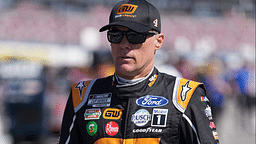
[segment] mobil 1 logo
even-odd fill
[[[166,123],[167,119],[168,109],[158,109],[154,108],[153,111],[152,117],[151,126],[160,127],[166,127]]]

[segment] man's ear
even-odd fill
[[[160,49],[162,45],[164,40],[164,36],[163,33],[159,33],[161,34],[156,35],[156,49]]]

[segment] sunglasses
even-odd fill
[[[124,36],[125,35],[129,43],[133,44],[137,44],[144,43],[148,35],[152,36],[158,34],[157,32],[151,32],[139,33],[131,30],[127,31],[121,31],[115,30],[113,31],[108,31],[107,34],[108,41],[111,43],[116,43],[116,44],[121,42]]]

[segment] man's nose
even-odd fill
[[[130,49],[130,44],[127,39],[126,35],[124,35],[122,41],[120,43],[120,48],[125,49]]]

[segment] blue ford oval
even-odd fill
[[[148,95],[146,96],[140,97],[140,98],[136,100],[136,104],[143,107],[160,107],[165,105],[169,103],[169,100],[161,96]]]

